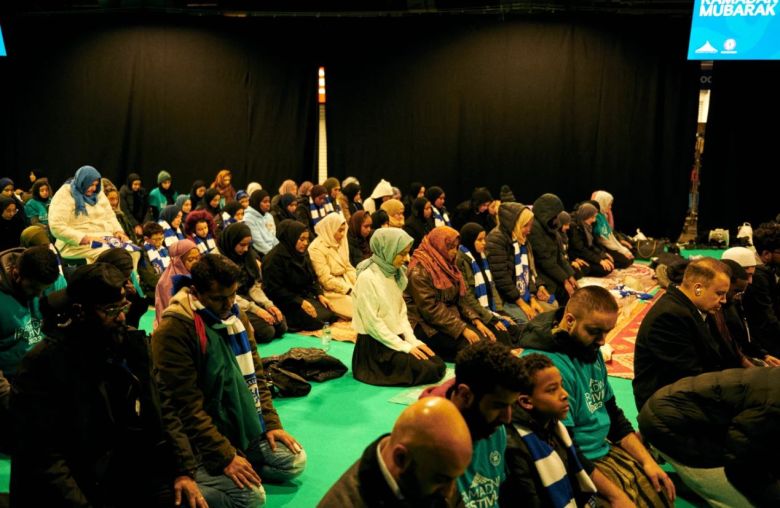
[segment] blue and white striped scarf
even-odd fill
[[[216,244],[210,232],[205,240],[197,235],[193,235],[193,240],[198,250],[201,255],[205,255],[215,251],[216,249]]]
[[[447,212],[445,210],[442,214],[436,207],[432,206],[432,216],[434,220],[434,226],[436,227],[443,226],[447,226],[451,227],[451,223]]]
[[[164,238],[164,242],[166,247],[170,247],[179,241],[185,239],[184,235],[179,228],[174,230],[167,221],[163,220],[159,220],[158,223],[163,229]]]
[[[224,230],[228,226],[239,221],[232,216],[227,212],[222,212],[223,225],[222,227]]]
[[[552,446],[528,428],[515,424],[513,425],[527,447],[543,485],[554,508],[577,508],[571,481],[577,480],[580,492],[596,494],[597,490],[590,477],[588,476],[578,458],[571,439],[563,423],[558,420],[555,431],[567,449],[567,460],[575,478],[568,478],[566,468],[561,458]],[[595,499],[591,496],[587,506],[595,506]]]
[[[158,251],[151,243],[145,242],[144,244],[144,248],[148,256],[150,261],[155,269],[156,273],[161,274],[169,266],[171,261],[168,252],[167,248],[163,246]]]
[[[55,255],[57,260],[58,266],[58,268],[60,275],[64,277],[61,258],[59,252],[54,245],[55,244],[50,243],[49,246],[49,250],[53,252]]]
[[[138,252],[142,249],[134,244],[129,242],[125,242],[115,237],[111,237],[107,236],[99,240],[93,240],[89,246],[93,249],[97,249],[102,248],[107,246],[111,248],[120,248],[125,250],[129,252]]]
[[[252,356],[252,349],[244,326],[239,317],[238,305],[234,304],[231,310],[231,315],[226,319],[220,319],[216,314],[205,308],[199,300],[190,296],[190,303],[192,308],[203,320],[206,325],[226,339],[235,356],[236,361],[248,389],[252,396],[263,433],[266,431],[266,426],[262,413],[262,402],[254,362]]]
[[[469,249],[463,245],[460,245],[459,250],[466,255],[469,260],[474,277],[474,292],[481,306],[495,313],[496,308],[492,296],[492,286],[493,282],[491,273],[486,258],[480,253],[481,268]]]
[[[531,295],[530,290],[530,269],[526,245],[521,246],[517,240],[513,241],[515,270],[516,286],[521,296],[525,302],[530,302]]]
[[[331,202],[329,197],[326,198],[326,202],[321,206],[318,207],[314,202],[313,198],[309,197],[309,204],[311,220],[311,226],[313,227],[321,220],[327,215],[334,212],[334,207]]]

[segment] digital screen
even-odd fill
[[[2,33],[2,29],[0,26],[0,57],[4,57],[7,56],[3,37]]]
[[[693,13],[688,55],[688,60],[780,60],[780,0],[695,0]]]

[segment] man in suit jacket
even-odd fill
[[[721,340],[712,335],[706,321],[711,318],[709,314],[716,311],[725,303],[730,284],[730,273],[726,264],[712,258],[703,258],[692,262],[686,268],[681,286],[670,285],[666,292],[648,313],[641,324],[637,338],[634,362],[635,374],[633,386],[637,406],[639,410],[655,391],[684,377],[731,368],[740,367]]]

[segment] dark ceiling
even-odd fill
[[[622,15],[654,15],[666,17],[689,17],[692,10],[693,0],[667,0],[558,0],[542,2],[538,1],[478,0],[214,0],[3,0],[0,13],[9,14],[44,14],[86,12],[123,12],[144,10],[177,14],[247,16],[336,16],[341,17],[421,15],[442,14],[510,14],[514,15],[535,14],[567,14],[596,13]]]

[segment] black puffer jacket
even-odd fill
[[[780,368],[751,368],[747,369],[732,369],[684,378],[657,391],[642,408],[638,420],[643,437],[664,453],[687,466],[702,468],[726,467],[727,477],[739,490],[759,506],[780,506],[780,462],[776,459],[780,453],[780,442],[777,438],[777,426],[780,421]]]
[[[499,208],[498,215],[498,225],[487,235],[486,252],[488,262],[498,294],[504,302],[515,303],[520,297],[516,284],[512,232],[520,214],[527,206],[517,203],[502,203]],[[537,292],[537,285],[533,254],[531,248],[527,243],[530,268],[530,290],[533,295]]]
[[[563,203],[556,195],[548,193],[539,197],[533,204],[534,222],[528,239],[535,253],[535,260],[538,273],[539,281],[543,283],[551,294],[557,292],[558,288],[562,287],[565,280],[574,275],[574,271],[567,262],[562,251],[555,224],[558,215],[564,210]]]

